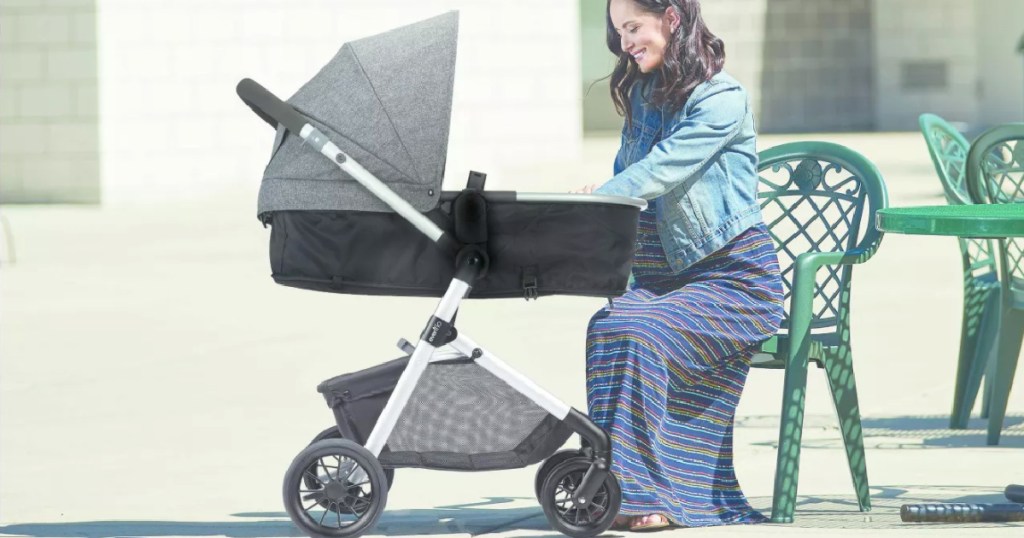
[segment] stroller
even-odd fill
[[[620,487],[611,471],[610,437],[585,415],[552,396],[456,329],[455,316],[463,298],[537,297],[556,294],[613,297],[624,292],[631,268],[638,218],[646,202],[630,198],[573,194],[531,194],[484,191],[486,175],[472,171],[464,191],[441,192],[447,148],[458,24],[457,11],[344,45],[334,58],[286,103],[249,78],[238,83],[238,96],[278,132],[259,193],[258,218],[271,227],[270,254],[273,279],[281,285],[333,293],[441,297],[416,344],[398,341],[404,356],[368,369],[331,378],[318,385],[337,421],[297,455],[286,472],[283,489],[285,507],[293,522],[308,536],[357,537],[375,526],[384,509],[396,467],[470,471],[520,468],[542,462],[535,479],[536,496],[554,529],[571,536],[595,536],[609,528],[620,506]],[[581,436],[581,448],[558,451],[574,432]]]

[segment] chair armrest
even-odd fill
[[[870,258],[876,250],[881,238],[880,233],[878,238],[870,244],[870,248],[858,248],[847,251],[829,252],[810,252],[801,254],[795,259],[790,304],[790,347],[789,354],[793,360],[799,355],[805,361],[811,344],[810,327],[812,317],[813,301],[817,270],[826,265],[850,265],[862,263]]]
[[[813,269],[815,271],[819,268],[826,265],[850,265],[863,263],[872,257],[877,250],[881,237],[868,248],[857,248],[846,251],[824,252],[809,252],[798,255],[795,261],[795,269],[798,273],[808,271]],[[800,271],[801,266],[805,267],[804,271]]]

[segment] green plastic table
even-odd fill
[[[884,232],[918,235],[952,236],[978,238],[993,238],[1024,237],[1024,204],[976,204],[964,205],[923,206],[879,209],[876,214],[877,229]],[[902,521],[957,521],[956,517],[950,518],[955,510],[947,510],[945,505],[928,505],[912,506],[904,505],[901,510]],[[997,516],[998,521],[1016,521],[1021,505],[976,505],[972,511],[972,516],[1002,509]],[[1014,502],[1023,502],[1024,498],[1020,494],[1022,486],[1011,485],[1006,488],[1006,497]],[[993,444],[993,438],[997,439],[1002,424],[995,425],[990,419],[989,428],[989,444]],[[924,513],[939,513],[933,519],[923,519],[907,512],[915,508]],[[954,507],[958,510],[963,507]]]
[[[1024,204],[977,204],[973,205],[958,205],[895,207],[880,209],[876,214],[876,223],[879,230],[884,232],[920,235],[952,236],[978,238],[991,238],[1024,237]]]
[[[1024,204],[975,204],[964,205],[922,206],[880,209],[876,214],[876,224],[878,229],[884,232],[920,235],[949,236],[980,238],[998,238],[1024,237]],[[988,444],[992,445],[997,444],[1002,427],[1002,419],[991,415],[988,430]]]

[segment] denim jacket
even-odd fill
[[[632,120],[623,127],[621,146],[614,163],[614,176],[594,193],[654,199],[658,232],[672,271],[679,272],[721,248],[745,230],[763,221],[757,198],[758,174],[754,124],[745,89],[734,79],[723,72],[695,88],[681,110],[675,112],[646,103],[644,97],[648,95],[655,76],[648,76],[637,83],[631,92]]]

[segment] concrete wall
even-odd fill
[[[977,121],[980,127],[1015,121],[1024,121],[1024,55],[1016,51],[1019,43],[1024,39],[1024,0],[984,0],[976,13],[975,21],[978,38],[977,57],[979,107]]]
[[[763,72],[760,89],[761,130],[765,132],[851,131],[873,130],[874,126],[874,105],[871,4],[869,0],[773,0],[768,3],[764,21],[764,43],[761,49]]]
[[[96,0],[1,0],[0,5],[0,203],[41,202],[94,203],[100,199],[100,178],[96,13]]]
[[[758,129],[762,129],[762,82],[764,75],[764,60],[762,52],[766,30],[764,22],[770,0],[719,0],[702,3],[702,14],[709,29],[725,42],[726,57],[725,70],[742,84],[747,89],[754,111],[755,119]]]
[[[490,186],[502,185],[502,168],[578,154],[581,143],[579,42],[577,0],[396,0],[385,3],[374,0],[177,0],[3,1],[3,53],[4,167],[5,201],[101,201],[114,205],[146,203],[257,189],[274,133],[235,96],[234,88],[239,79],[250,76],[283,97],[289,97],[348,41],[455,9],[461,10],[461,29],[446,180],[453,187],[462,187],[469,169],[491,173]],[[76,139],[76,156],[37,160],[27,157],[42,135]],[[75,179],[90,186],[90,196],[70,197],[79,189],[62,174],[51,180],[33,161],[68,172],[80,161]],[[77,77],[72,88],[53,65],[70,65]],[[53,184],[61,197],[49,198],[30,185]]]
[[[924,112],[933,112],[951,121],[973,123],[978,114],[976,44],[978,37],[974,22],[976,3],[959,0],[902,0],[898,2],[874,0],[876,82],[876,122],[880,130],[917,130],[917,117]]]

